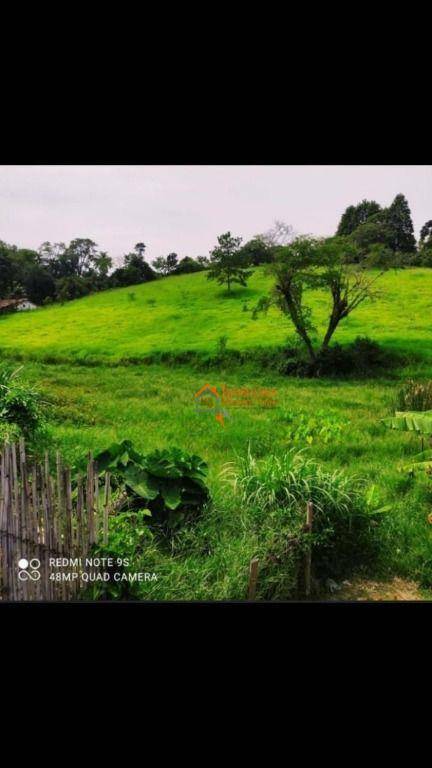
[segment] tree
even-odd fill
[[[112,286],[122,286],[133,285],[156,279],[156,275],[150,266],[138,252],[132,252],[125,255],[123,266],[116,269],[110,276],[109,281]]]
[[[16,273],[15,266],[11,258],[10,250],[6,243],[0,241],[0,298],[5,298],[12,289],[16,278]]]
[[[138,242],[134,247],[134,249],[141,258],[144,258],[144,253],[146,249],[146,245],[142,242]]]
[[[399,251],[403,253],[416,253],[416,242],[414,234],[414,229],[408,202],[403,194],[398,194],[387,211],[387,219],[386,223],[391,232],[391,246],[394,251]]]
[[[40,263],[50,272],[54,279],[60,278],[67,271],[63,262],[63,255],[66,249],[65,242],[53,243],[46,241],[39,248]]]
[[[218,245],[210,252],[210,267],[207,274],[207,279],[216,279],[220,285],[227,284],[228,292],[231,292],[231,284],[236,283],[245,287],[252,272],[245,269],[240,247],[243,238],[233,236],[228,232],[218,237]]]
[[[89,294],[89,288],[86,282],[85,278],[74,275],[71,276],[64,277],[56,281],[56,299],[63,303],[64,301],[77,299]]]
[[[432,220],[427,221],[421,229],[420,236],[420,247],[428,247],[432,246]]]
[[[178,257],[176,253],[169,253],[166,259],[168,272],[169,273],[173,272],[176,268],[178,264]]]
[[[370,218],[382,210],[380,205],[375,201],[369,201],[364,199],[356,206],[350,205],[343,214],[337,229],[337,236],[348,236],[359,226],[366,223]]]
[[[101,251],[94,257],[93,262],[94,268],[96,272],[99,277],[106,277],[109,271],[112,266],[112,259],[107,252],[103,252]]]
[[[193,273],[202,271],[206,268],[196,260],[188,256],[182,258],[174,271],[174,274],[180,274]]]
[[[260,301],[255,309],[254,318],[259,310],[266,310],[273,304],[289,317],[308,354],[311,362],[315,363],[320,354],[326,351],[339,323],[356,309],[362,302],[374,296],[374,284],[382,273],[372,276],[362,269],[353,265],[355,246],[347,237],[335,237],[324,240],[307,237],[298,237],[289,245],[279,249],[268,269],[275,281],[271,294]],[[327,290],[331,299],[331,309],[325,334],[320,347],[316,348],[312,339],[312,334],[315,330],[312,320],[311,308],[304,301],[306,290]]]
[[[356,213],[356,207],[353,205],[349,205],[346,209],[342,216],[337,229],[337,236],[348,236],[355,230],[358,225]]]
[[[258,265],[270,262],[272,258],[274,250],[274,246],[262,239],[262,236],[256,236],[242,246],[240,250],[241,255],[243,258],[245,265],[252,266],[258,266]]]
[[[81,277],[91,272],[97,255],[97,244],[89,238],[77,238],[71,241],[64,254],[64,258],[69,266],[71,274]]]
[[[170,274],[175,271],[178,264],[178,257],[176,253],[170,253],[166,258],[161,256],[156,259],[152,262],[152,265],[156,271],[160,272],[165,276]]]
[[[16,275],[16,279],[19,283],[23,284],[27,276],[32,269],[40,265],[40,256],[36,251],[29,249],[19,249],[14,246],[10,252],[11,257],[14,264]]]
[[[156,272],[166,275],[168,272],[168,267],[166,258],[162,256],[158,257],[152,261],[152,265]]]
[[[281,246],[289,244],[294,238],[295,234],[292,226],[280,220],[275,220],[273,227],[264,233],[256,236],[269,247]]]
[[[36,304],[42,304],[47,298],[54,299],[56,292],[56,284],[52,276],[47,269],[39,265],[34,265],[29,271],[25,277],[23,283],[26,295],[28,299]]]
[[[52,244],[48,241],[43,243],[39,250],[42,263],[48,268],[54,278],[58,279],[75,276],[81,277],[92,272],[94,266],[94,262],[97,257],[97,246],[95,242],[88,238],[76,238],[70,242],[68,246],[61,242]]]
[[[417,266],[432,267],[432,220],[428,220],[423,226],[420,232],[419,248],[417,257],[411,261]]]
[[[373,246],[377,245],[381,245],[386,247],[392,249],[393,239],[393,235],[391,229],[386,223],[385,216],[378,218],[372,217],[367,221],[359,226],[353,231],[351,236],[354,243],[358,246],[361,258],[367,256],[370,252]]]

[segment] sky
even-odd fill
[[[72,165],[20,166],[0,166],[0,240],[23,247],[38,249],[43,241],[67,242],[76,237],[89,237],[117,261],[142,240],[147,246],[146,257],[148,261],[175,251],[180,257],[206,255],[216,243],[217,236],[228,230],[246,240],[270,228],[275,219],[286,221],[298,234],[333,235],[343,210],[365,198],[375,200],[383,206],[389,205],[396,194],[405,193],[411,208],[416,236],[424,223],[432,218],[432,166],[324,166],[184,165],[170,166]]]

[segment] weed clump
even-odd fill
[[[408,380],[397,394],[395,404],[395,411],[427,411],[432,410],[432,380],[425,382],[421,382],[413,380]]]

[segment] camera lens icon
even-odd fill
[[[29,560],[26,558],[20,558],[18,562],[18,577],[21,581],[25,581],[29,580],[36,581],[40,579],[40,560],[36,558],[33,558]]]

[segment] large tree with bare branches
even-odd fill
[[[267,269],[275,279],[271,294],[260,301],[256,308],[255,317],[257,311],[266,310],[272,305],[276,305],[284,314],[290,317],[296,332],[302,341],[311,361],[315,363],[320,354],[326,351],[339,323],[356,309],[363,302],[376,296],[375,284],[382,272],[372,272],[361,266],[354,264],[356,247],[347,237],[336,237],[325,239],[318,239],[310,237],[297,237],[293,242],[278,249],[273,262],[269,264]],[[309,290],[324,290],[330,295],[330,312],[325,333],[320,345],[315,342],[313,336],[315,330],[310,306],[304,300]]]

